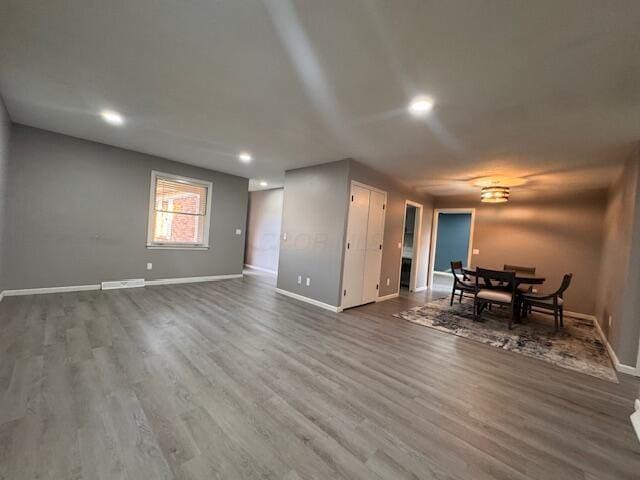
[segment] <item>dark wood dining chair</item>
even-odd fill
[[[508,271],[513,271],[517,273],[524,273],[532,275],[535,275],[536,271],[536,267],[521,266],[505,264],[504,263],[503,270]],[[530,293],[534,290],[532,285],[516,285],[516,289],[519,294],[526,293]],[[531,308],[529,308],[529,313],[531,313]]]
[[[459,302],[462,302],[463,293],[475,294],[475,289],[476,287],[475,282],[464,273],[462,261],[451,261],[450,263],[453,276],[453,286],[450,303],[452,307],[456,293],[459,292]]]
[[[519,266],[515,265],[504,264],[503,269],[505,271],[513,271],[517,273],[525,273],[535,275],[536,271],[536,267]],[[517,286],[517,290],[522,293],[531,292],[533,287],[530,285],[523,285],[521,286]]]
[[[474,321],[480,321],[482,312],[487,305],[495,304],[509,307],[510,311],[509,326],[511,330],[516,312],[516,284],[514,271],[505,271],[485,269],[477,267],[476,270],[476,289],[474,299]]]
[[[526,316],[532,309],[541,310],[545,312],[552,312],[554,316],[555,330],[558,331],[559,327],[563,327],[563,306],[564,302],[563,295],[565,291],[569,288],[572,278],[572,273],[564,275],[562,282],[558,290],[551,294],[537,293],[526,293],[522,294],[523,308],[523,314]]]

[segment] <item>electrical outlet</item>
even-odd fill
[[[473,249],[472,252],[473,255],[479,255],[480,252],[479,249]]]
[[[612,315],[609,315],[608,320],[608,327],[610,330],[612,323]]]
[[[306,280],[306,286],[309,287],[311,282],[311,281],[310,277],[307,277]]]
[[[386,286],[389,286],[390,284],[390,279],[391,278],[387,277],[386,282]]]
[[[285,241],[287,240],[287,233],[283,233],[283,237],[282,235],[283,241]]]
[[[153,264],[149,262],[149,263],[146,264],[146,269],[148,270],[152,270],[153,266]]]
[[[300,275],[298,275],[297,280],[297,284],[300,285],[302,284],[302,276]]]
[[[398,248],[401,249],[402,247],[402,243],[400,242],[398,242]]]
[[[242,230],[240,229],[236,229],[235,232],[235,234],[239,236],[240,235],[242,234]]]

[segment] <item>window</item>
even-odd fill
[[[148,236],[147,248],[190,248],[197,249],[208,248],[208,243],[212,186],[211,182],[204,181],[153,171],[151,178]]]

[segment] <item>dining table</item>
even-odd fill
[[[545,277],[531,273],[519,271],[514,271],[515,277],[516,288],[520,285],[540,285],[544,283],[546,279]],[[521,321],[520,309],[521,303],[520,295],[517,295],[516,302],[516,309],[514,323],[520,323]],[[467,267],[462,269],[463,273],[468,276],[476,276],[476,267]]]
[[[538,275],[519,271],[515,271],[515,277],[516,287],[522,284],[531,285],[539,285],[544,283],[546,279],[545,277]],[[476,267],[466,267],[462,269],[462,270],[465,275],[476,277]]]

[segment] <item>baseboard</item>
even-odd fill
[[[338,313],[342,311],[341,307],[332,306],[332,305],[307,297],[285,290],[279,288],[275,288],[276,293],[293,298],[300,301],[305,302],[323,309]]]
[[[422,292],[427,290],[427,286],[422,286],[414,289],[413,292],[416,293]]]
[[[149,280],[145,280],[145,285],[151,286],[162,285],[170,285],[177,284],[194,283],[215,281],[233,279],[242,278],[244,274],[229,274],[227,275],[201,276],[202,277],[183,277],[163,279]]]
[[[106,289],[107,290],[115,288],[126,288],[124,287],[116,287],[108,285],[104,289],[100,284],[90,285],[51,287],[23,289],[6,290],[0,293],[0,302],[4,296],[18,296],[44,294],[74,292]],[[230,275],[219,275],[213,276],[191,277],[173,278],[143,281],[141,284],[136,284],[137,287],[148,286],[203,282],[223,280],[229,279],[242,278],[243,274],[232,274]]]
[[[376,302],[380,302],[388,300],[399,297],[399,293],[397,292],[395,293],[390,294],[383,296],[381,296],[376,299]]]
[[[597,319],[594,315],[590,314],[584,314],[582,313],[565,310],[564,315],[569,317],[586,320],[589,320],[597,324]]]
[[[630,417],[631,422],[634,429],[638,438],[639,441],[640,439],[640,411],[637,410],[637,411],[633,413]]]
[[[609,355],[613,362],[615,369],[621,373],[623,373],[634,376],[640,376],[640,373],[637,368],[624,364],[620,363],[616,354],[605,335],[601,328],[599,323],[593,315],[594,323],[597,331],[600,336],[602,342],[605,346]]]
[[[269,273],[275,275],[277,275],[278,272],[274,270],[271,270],[253,265],[248,264],[244,264],[244,267],[250,269],[262,272]]]
[[[60,287],[50,287],[38,288],[24,289],[6,290],[2,292],[2,296],[19,296],[41,294],[43,294],[73,292],[96,290],[101,290],[101,285],[96,284],[94,285],[66,286]]]

